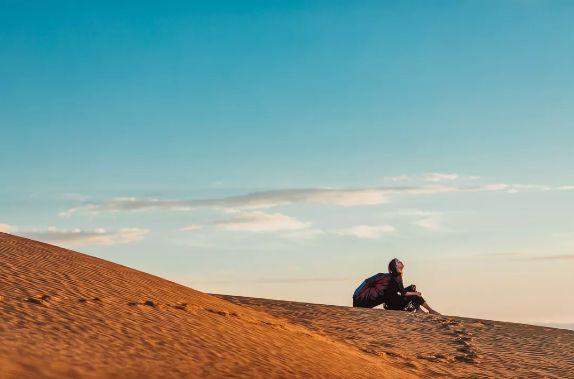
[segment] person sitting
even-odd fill
[[[384,308],[390,310],[399,310],[406,311],[423,312],[421,307],[427,310],[429,314],[441,315],[427,304],[421,293],[416,291],[416,287],[414,284],[404,288],[402,276],[404,269],[404,264],[399,259],[395,258],[389,263],[388,268],[390,276],[390,280],[383,294],[384,304]]]
[[[402,276],[404,268],[404,264],[396,258],[389,263],[388,267],[389,273],[378,273],[364,280],[358,288],[353,292],[353,307],[372,308],[384,304],[384,308],[388,310],[396,310],[420,312],[424,312],[421,307],[425,309],[432,314],[439,315],[439,313],[432,309],[425,300],[420,292],[417,292],[415,285],[411,285],[404,289]]]

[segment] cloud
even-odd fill
[[[316,277],[272,278],[246,279],[245,278],[239,279],[219,279],[197,280],[191,280],[188,285],[208,284],[231,284],[235,283],[239,280],[243,283],[279,284],[313,283],[341,282],[342,281],[356,280],[356,277],[348,277],[343,276],[339,277]]]
[[[437,231],[442,229],[442,212],[421,210],[419,209],[404,209],[396,212],[397,215],[410,217],[413,218],[412,224],[424,229],[432,231]]]
[[[458,174],[448,173],[439,173],[433,172],[435,173],[428,173],[424,175],[424,180],[428,182],[453,181],[452,180],[457,180],[460,176]]]
[[[410,176],[406,175],[401,175],[395,176],[385,177],[382,179],[393,182],[402,182],[406,181],[410,179]]]
[[[385,187],[338,189],[323,189],[319,188],[280,190],[258,192],[235,196],[220,198],[189,200],[167,200],[148,198],[123,197],[88,203],[72,208],[60,213],[61,216],[69,216],[81,211],[92,213],[130,211],[171,210],[181,211],[199,208],[212,208],[227,209],[231,208],[252,209],[259,209],[270,208],[286,204],[303,203],[348,206],[357,206],[376,205],[388,202],[391,196],[401,194],[427,194],[469,190],[473,191],[482,190],[476,186],[465,189],[432,185],[434,186],[406,187]]]
[[[160,209],[182,211],[200,208],[218,208],[222,209],[229,208],[258,209],[269,208],[281,205],[297,203],[326,204],[343,206],[374,205],[383,203],[387,201],[390,190],[381,188],[360,188],[352,189],[312,188],[306,189],[275,190],[251,193],[242,195],[220,198],[189,200],[165,200],[150,198],[139,199],[134,197],[125,197],[108,199],[100,202],[86,203],[77,207],[71,208],[59,214],[63,216],[70,216],[80,211],[84,211],[92,213],[127,211],[144,211]]]
[[[346,281],[356,279],[352,277],[303,277],[299,278],[264,278],[253,281],[259,283],[270,283],[268,284],[275,283],[279,284],[282,283],[308,283],[331,282],[335,282]]]
[[[431,216],[439,215],[442,213],[440,212],[434,211],[430,211],[418,209],[401,209],[397,211],[396,210],[396,214],[402,216],[420,216],[424,217]]]
[[[317,238],[327,234],[327,232],[323,230],[311,228],[304,229],[293,231],[286,232],[281,234],[281,237],[294,240],[309,240]]]
[[[539,256],[530,257],[526,257],[522,258],[522,260],[541,261],[557,261],[570,260],[574,260],[574,254],[558,254],[560,255]]]
[[[55,227],[51,227],[44,230],[33,230],[21,232],[27,237],[56,244],[61,244],[67,246],[107,245],[123,244],[141,240],[148,234],[148,230],[136,228],[125,228],[112,231],[99,228],[93,230],[71,229],[60,229]]]
[[[306,223],[286,215],[278,213],[270,214],[257,211],[252,212],[242,212],[231,218],[226,220],[220,220],[213,223],[217,229],[231,231],[254,232],[269,232],[294,231],[308,228],[311,223]]]
[[[428,218],[424,218],[414,221],[413,224],[421,228],[434,231],[438,230],[441,228],[441,224],[439,219],[435,217],[430,217]]]
[[[460,180],[479,180],[481,176],[469,175],[461,175],[454,173],[444,173],[433,172],[429,173],[426,173],[422,175],[413,176],[404,174],[396,176],[384,177],[383,179],[387,181],[396,182],[414,181],[435,182],[449,181]]]
[[[11,225],[5,224],[0,223],[0,232],[7,233],[11,233],[9,232],[14,231],[14,229]]]
[[[345,236],[352,236],[357,238],[366,239],[378,239],[388,234],[395,232],[396,229],[391,225],[378,225],[374,226],[368,225],[359,225],[353,226],[349,228],[338,230],[337,234]]]
[[[497,252],[488,254],[489,256],[493,256],[505,258],[509,258],[516,261],[574,261],[574,254],[563,254],[541,255],[536,255],[530,254],[523,252]]]
[[[495,184],[491,184],[483,185],[481,188],[486,191],[500,191],[509,190],[513,188],[513,187],[508,184],[502,183],[493,183]]]
[[[159,210],[186,211],[201,208],[247,210],[264,209],[291,204],[318,204],[340,206],[361,206],[378,205],[389,202],[393,197],[404,195],[412,196],[448,193],[497,192],[515,193],[521,191],[574,190],[574,186],[549,187],[551,186],[496,183],[481,185],[465,186],[434,184],[414,186],[396,186],[349,188],[317,188],[274,190],[249,193],[240,195],[218,198],[194,199],[169,199],[121,197],[88,202],[61,212],[60,216],[70,216],[78,212],[86,212],[95,214],[103,212],[129,212]],[[432,181],[452,180],[457,174],[448,174],[432,173],[430,177]]]
[[[193,224],[191,225],[190,225],[180,228],[179,231],[193,231],[198,230],[203,228],[203,226],[201,225]]]

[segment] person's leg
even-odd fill
[[[424,299],[420,296],[409,296],[407,299],[410,304],[409,308],[413,309],[416,312],[420,312],[424,313],[421,308],[421,305],[425,303]]]
[[[428,304],[423,297],[418,296],[410,298],[412,299],[412,303],[414,307],[417,312],[423,312],[421,308],[421,307],[427,310],[429,314],[440,315],[440,313],[431,308]],[[408,291],[416,291],[416,286],[413,284],[404,289]]]
[[[428,304],[429,303],[423,302],[421,305],[422,307],[428,311],[428,313],[435,315],[441,315],[440,313],[431,308]]]

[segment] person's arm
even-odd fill
[[[421,292],[413,291],[411,292],[405,292],[404,296],[422,296]]]
[[[403,284],[402,278],[401,276],[397,276],[396,279],[398,286],[399,292],[400,292],[402,296],[408,297],[413,296],[422,296],[420,292],[414,291],[406,291]]]

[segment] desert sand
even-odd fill
[[[443,317],[282,301],[226,296],[212,296],[149,274],[80,253],[0,232],[0,378],[121,378],[284,377],[398,378],[438,376],[457,377],[570,377],[574,371],[574,332],[535,326],[451,317]]]

